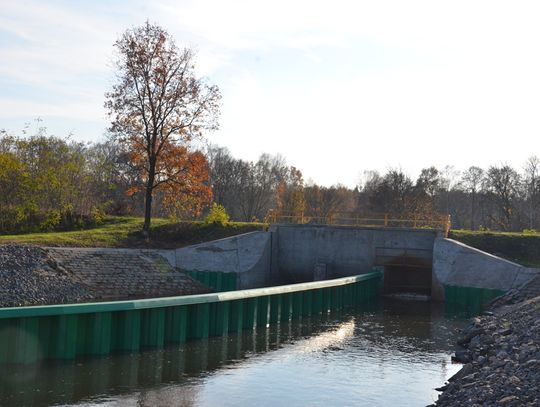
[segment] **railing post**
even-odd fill
[[[386,212],[384,215],[384,226],[387,227],[388,225],[388,215]]]

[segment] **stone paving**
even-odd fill
[[[97,300],[116,300],[197,294],[211,292],[211,289],[194,280],[184,273],[174,268],[160,255],[150,250],[86,248],[46,248],[51,257],[91,288]]]

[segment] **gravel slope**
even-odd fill
[[[194,280],[183,272],[170,266],[164,258],[154,253],[141,253],[137,251],[109,249],[81,249],[41,248],[36,246],[7,244],[0,246],[0,307],[8,307],[106,301],[139,299],[207,293],[214,290]]]
[[[436,403],[437,406],[540,406],[540,296],[525,299],[522,294],[514,292],[495,303],[499,306],[482,316],[473,318],[469,326],[462,332],[462,336],[458,341],[460,348],[456,351],[455,360],[464,363],[463,368],[442,388],[443,392]],[[532,283],[524,293],[528,294],[537,294]]]
[[[70,272],[57,263],[49,254],[47,250],[38,247],[19,245],[0,245],[0,307],[7,307],[31,305],[38,305],[81,302],[88,300],[94,297],[91,289]]]

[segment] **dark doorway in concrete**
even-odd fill
[[[407,293],[431,296],[432,268],[432,250],[412,248],[408,247],[377,247],[375,251],[375,265],[384,267],[384,277],[383,290],[384,294],[392,294]]]
[[[425,295],[431,295],[432,272],[431,268],[424,267],[404,266],[399,266],[384,266],[384,293],[388,294],[407,293]]]

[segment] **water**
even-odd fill
[[[160,350],[67,362],[49,362],[29,367],[0,367],[0,406],[38,405],[125,406],[349,406],[424,406],[435,401],[438,393],[434,390],[459,369],[460,365],[451,364],[450,356],[455,340],[455,329],[463,324],[463,320],[450,318],[435,304],[407,301],[387,300],[373,309],[352,313],[334,314],[276,326],[232,336],[193,342]]]

